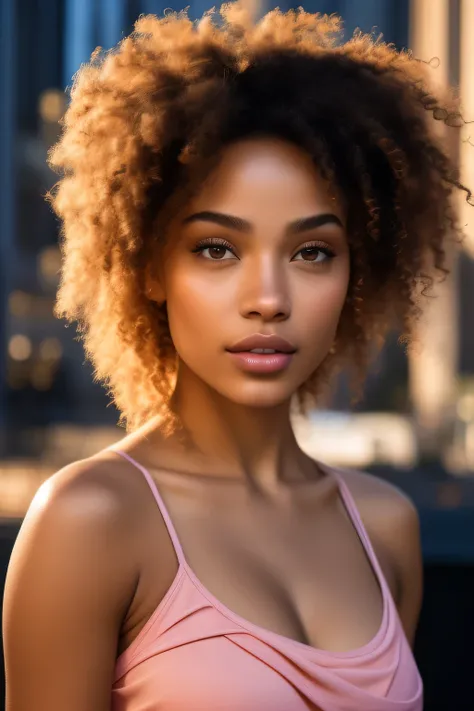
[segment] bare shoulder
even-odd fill
[[[120,538],[125,538],[124,531],[129,538],[137,519],[133,503],[137,496],[136,487],[120,462],[116,462],[108,452],[101,452],[93,457],[69,464],[51,476],[40,486],[33,499],[24,520],[24,525],[29,525],[32,520],[53,522],[57,520],[65,520],[86,526],[91,535],[115,531]]]
[[[58,472],[41,485],[28,510],[15,543],[7,572],[4,601],[3,630],[7,687],[7,709],[35,708],[39,711],[54,711],[66,708],[74,711],[86,708],[95,711],[108,707],[121,625],[139,580],[139,562],[136,542],[138,527],[136,509],[130,501],[135,496],[133,487],[119,467],[113,466],[108,457],[99,455],[90,459],[74,462]]]
[[[394,525],[398,519],[409,521],[417,518],[417,512],[414,503],[406,493],[392,483],[371,474],[355,469],[340,469],[341,473],[354,498],[364,520],[368,523],[377,521],[380,526],[384,520],[390,525]]]
[[[38,489],[23,520],[10,563],[10,577],[22,566],[24,560],[33,563],[53,554],[71,561],[68,565],[83,564],[85,568],[93,550],[99,567],[103,565],[102,571],[113,572],[121,581],[121,585],[115,588],[113,598],[119,607],[126,605],[138,574],[138,563],[135,559],[133,544],[138,532],[137,508],[133,503],[137,496],[134,486],[121,467],[115,465],[107,454],[100,453],[92,457],[71,463],[48,478]],[[100,578],[106,584],[107,574]]]
[[[398,487],[387,481],[368,473],[351,469],[342,469],[341,473],[353,496],[364,523],[370,535],[384,542],[398,557],[403,554],[407,544],[419,545],[419,519],[417,510],[411,498]]]
[[[409,641],[413,641],[421,605],[423,581],[419,515],[413,502],[407,494],[393,484],[368,473],[345,468],[341,473],[353,496],[369,536],[374,546],[384,551],[391,565],[398,584],[397,607]]]
[[[41,531],[47,540],[59,535],[63,543],[82,550],[87,554],[88,547],[93,547],[98,555],[103,552],[105,569],[116,566],[116,573],[122,577],[122,585],[114,590],[117,594],[123,593],[121,603],[124,607],[128,604],[141,572],[141,553],[143,549],[144,528],[150,508],[150,498],[142,477],[137,476],[127,461],[108,450],[104,450],[89,458],[73,462],[55,473],[42,484],[36,493],[27,512],[20,531],[19,541],[27,539],[33,532]]]

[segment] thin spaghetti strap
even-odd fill
[[[357,532],[368,557],[372,564],[382,586],[385,587],[386,582],[384,574],[382,570],[363,522],[352,494],[341,473],[334,468],[330,468],[338,483],[340,492],[347,512]]]
[[[181,565],[185,564],[185,560],[184,553],[177,534],[166,507],[163,500],[153,479],[148,471],[127,453],[113,447],[109,447],[108,450],[116,453],[126,459],[143,474],[150,488],[161,513],[175,549],[179,564]]]

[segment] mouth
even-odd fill
[[[282,337],[275,334],[262,334],[256,333],[237,342],[231,347],[226,349],[236,366],[241,370],[247,372],[264,374],[281,372],[289,366],[297,349],[288,341]]]
[[[268,373],[276,373],[285,370],[290,364],[293,358],[293,353],[287,353],[281,352],[271,349],[253,349],[249,351],[227,351],[238,368],[244,371],[263,374]]]
[[[254,334],[239,341],[227,350],[232,353],[243,352],[268,355],[279,353],[288,354],[292,354],[296,352],[295,346],[285,339],[275,334],[270,335],[258,334]]]
[[[244,352],[260,354],[271,354],[280,353],[283,351],[279,351],[274,349],[256,348],[255,348],[251,350],[235,351],[230,351],[233,352],[240,352],[240,353]]]

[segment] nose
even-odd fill
[[[261,259],[258,265],[255,261],[248,265],[248,270],[243,270],[242,275],[240,307],[241,315],[245,318],[259,318],[264,322],[277,320],[278,321],[286,320],[289,316],[291,311],[289,290],[283,269],[276,264],[271,258]]]

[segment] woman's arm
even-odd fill
[[[421,549],[419,517],[416,508],[407,494],[391,483],[370,474],[353,470],[346,470],[346,483],[350,486],[368,533],[376,550],[385,554],[384,558],[392,568],[396,589],[393,594],[402,624],[409,643],[413,646],[422,602],[423,588],[423,565]]]
[[[398,612],[407,637],[412,647],[413,645],[421,608],[423,592],[423,566],[420,537],[420,527],[418,513],[411,500],[403,496],[398,499],[395,512],[392,545],[394,553],[394,558],[397,562],[400,585],[400,594],[398,604]]]
[[[104,464],[85,460],[66,467],[41,486],[28,511],[13,550],[8,570],[5,590],[3,631],[6,675],[6,711],[106,711],[110,709],[111,690],[120,626],[131,600],[138,581],[138,567],[131,550],[129,525],[131,516],[119,486],[114,484],[113,477],[104,475]]]
[[[423,586],[423,566],[421,550],[419,517],[416,509],[410,498],[396,486],[374,477],[370,477],[365,498],[367,502],[367,513],[368,528],[379,545],[386,553],[393,566],[394,577],[397,582],[397,590],[394,596],[399,616],[409,643],[413,647],[422,602]]]

